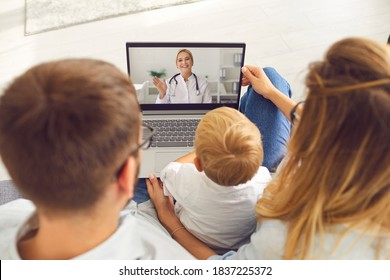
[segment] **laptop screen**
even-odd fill
[[[133,42],[126,43],[127,65],[128,73],[136,88],[138,100],[142,110],[179,110],[183,109],[208,110],[222,106],[238,108],[241,89],[241,68],[244,62],[245,52],[245,43],[193,43],[187,42],[183,43]]]

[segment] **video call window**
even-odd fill
[[[239,44],[186,43],[185,43],[126,43],[128,72],[135,86],[140,104],[193,103],[201,104],[206,103],[236,103],[241,89],[241,68],[243,64],[245,52],[245,44]]]

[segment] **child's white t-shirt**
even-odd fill
[[[271,179],[268,169],[261,166],[255,176],[247,183],[229,187],[218,185],[208,178],[204,172],[199,172],[193,163],[185,163],[171,162],[160,172],[160,178],[164,184],[164,194],[173,196],[176,201],[175,206],[175,212],[187,230],[218,252],[231,249],[237,249],[242,245],[249,242],[249,238],[256,228],[256,222],[255,205],[257,201],[262,194],[264,189]]]

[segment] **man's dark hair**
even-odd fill
[[[91,206],[104,194],[105,188],[113,179],[117,170],[126,159],[130,151],[137,147],[140,130],[140,112],[134,88],[129,78],[114,66],[102,61],[86,59],[72,59],[41,64],[32,68],[14,80],[1,97],[0,102],[0,155],[11,177],[25,197],[53,209],[79,209]]]

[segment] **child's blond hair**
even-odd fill
[[[208,112],[202,119],[197,128],[195,138],[195,152],[202,165],[205,173],[211,180],[220,185],[227,186],[235,186],[248,181],[256,174],[263,160],[263,152],[260,133],[257,127],[245,116],[237,110],[227,107],[222,107]]]

